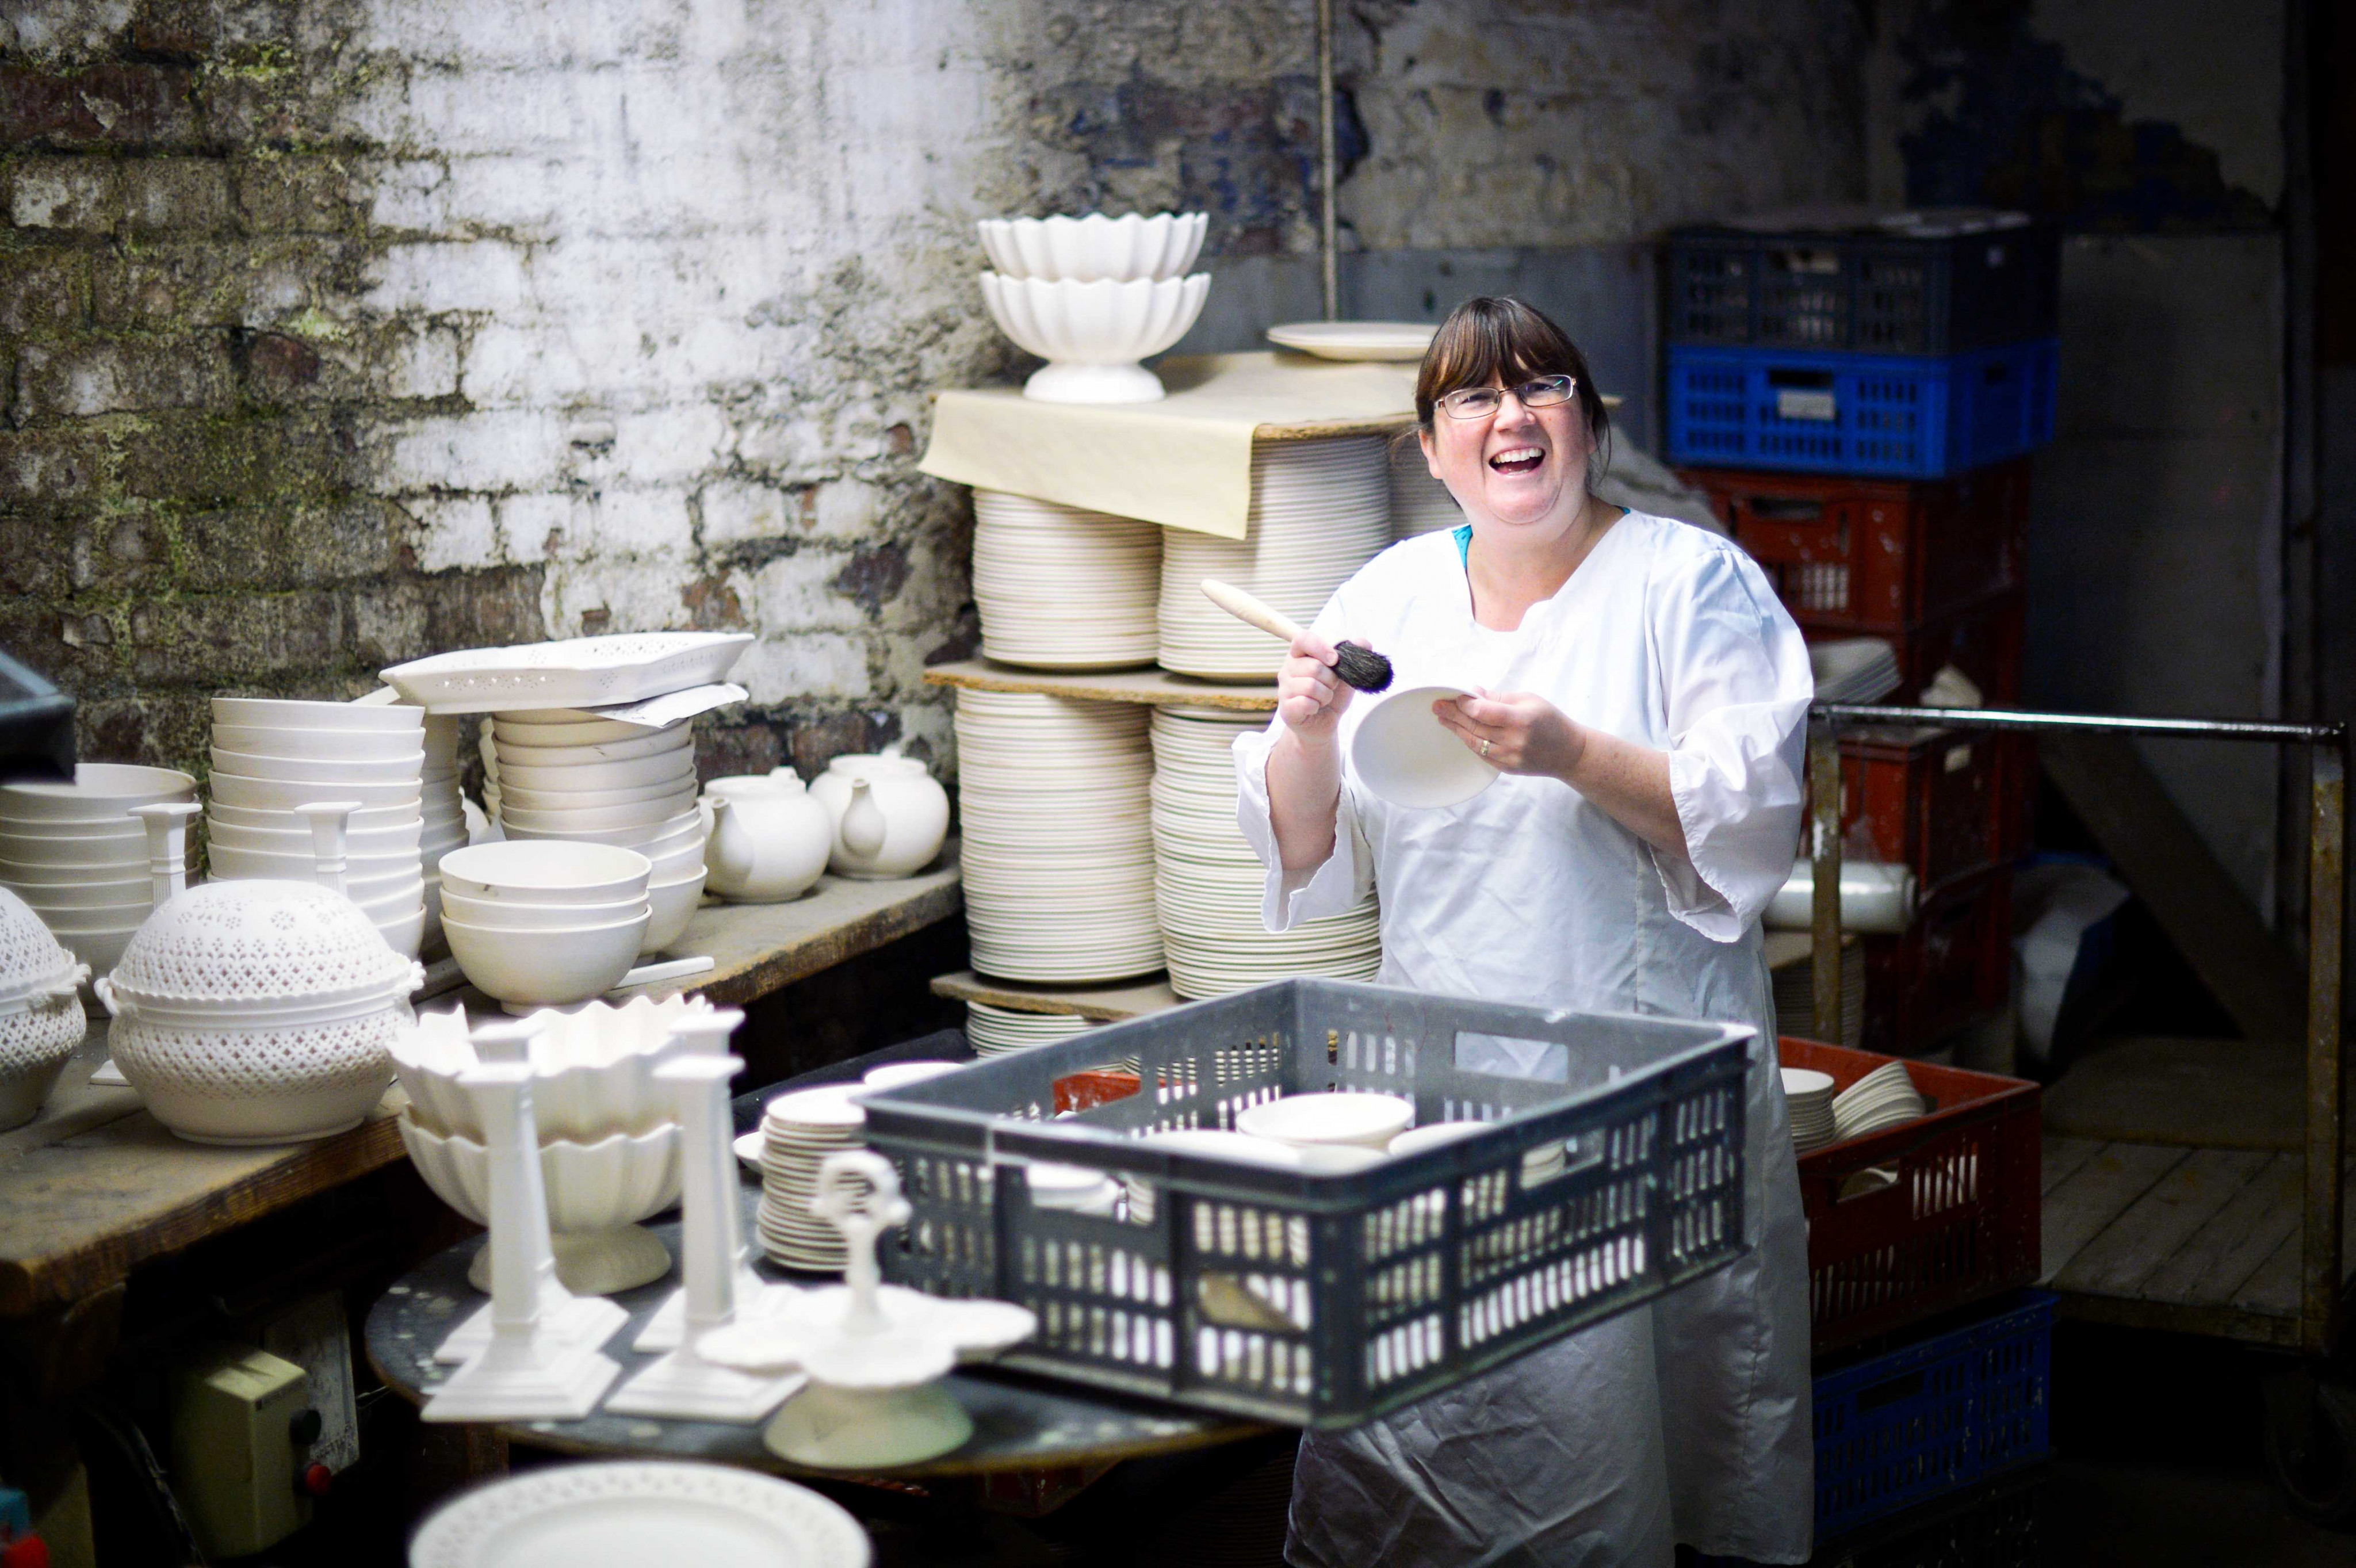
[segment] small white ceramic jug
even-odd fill
[[[878,880],[908,876],[928,866],[938,854],[948,829],[950,811],[947,792],[920,760],[902,757],[894,747],[881,753],[835,757],[826,772],[809,789],[831,817],[833,846],[829,865],[838,875],[856,879]]]
[[[702,803],[710,815],[705,850],[708,890],[723,899],[738,902],[778,902],[799,897],[815,884],[826,868],[835,836],[832,818],[788,768],[768,775],[714,779],[706,788]]]

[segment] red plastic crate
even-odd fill
[[[1912,1060],[1906,1069],[1933,1110],[1926,1118],[1800,1156],[1798,1167],[1809,1236],[1813,1343],[1818,1356],[2036,1280],[2040,1265],[2040,1089],[2032,1082]],[[1782,1065],[1826,1072],[1843,1090],[1893,1058],[1787,1036],[1779,1041]]]
[[[2023,456],[1948,480],[1909,482],[1748,470],[1689,468],[1682,475],[1705,492],[1738,542],[1763,567],[1790,612],[1825,628],[1844,627],[1853,634],[1898,632],[2024,585],[2030,483],[2030,460]]]
[[[2034,754],[2021,736],[1932,727],[1867,726],[1842,729],[1842,824],[1847,842],[1869,841],[1878,860],[1911,866],[1926,895],[1965,875],[2017,860],[2026,850],[2034,775]]]
[[[1965,608],[1933,617],[1903,631],[1861,631],[1842,623],[1794,612],[1794,618],[1810,643],[1872,635],[1888,639],[1896,650],[1901,683],[1884,702],[1911,704],[1944,665],[1952,663],[1977,685],[1987,706],[2018,704],[2025,634],[2025,593],[2016,590],[1988,597]]]
[[[1925,891],[1914,924],[1902,935],[1863,939],[1868,983],[1864,1042],[1868,1048],[1906,1058],[1921,1057],[1953,1029],[2004,1006],[2012,978],[2011,868],[2008,864]]]

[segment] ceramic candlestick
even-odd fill
[[[700,1055],[680,1058],[657,1069],[656,1078],[676,1090],[686,1152],[681,1266],[684,1278],[684,1331],[681,1344],[654,1362],[611,1397],[606,1408],[619,1413],[739,1423],[757,1421],[796,1391],[805,1380],[797,1374],[751,1374],[705,1360],[695,1348],[702,1334],[732,1325],[737,1314],[736,1181],[729,1142],[728,1082],[744,1065],[737,1057]]]
[[[129,813],[143,820],[149,854],[152,908],[159,908],[186,888],[187,837],[187,822],[203,810],[194,802],[164,802],[132,808]]]
[[[494,1273],[490,1341],[432,1393],[420,1415],[425,1421],[577,1420],[590,1414],[620,1369],[596,1345],[543,1328],[544,1304],[554,1273],[530,1096],[531,1069],[525,1063],[493,1061],[462,1075],[461,1083],[475,1096],[489,1142],[492,1233],[501,1244]],[[622,1309],[599,1302],[618,1319]]]

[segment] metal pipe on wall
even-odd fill
[[[1333,0],[1317,0],[1320,153],[1320,203],[1323,317],[1327,322],[1338,319],[1337,219],[1335,188],[1337,164],[1333,105],[1334,81]]]

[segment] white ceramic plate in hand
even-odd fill
[[[1422,359],[1437,328],[1434,324],[1392,321],[1334,322],[1288,323],[1269,328],[1266,336],[1278,345],[1324,359],[1350,360],[1414,360]]]
[[[1430,711],[1434,703],[1471,694],[1452,686],[1423,686],[1398,692],[1377,702],[1358,726],[1351,745],[1350,758],[1361,779],[1376,793],[1398,805],[1420,809],[1451,808],[1477,796],[1497,778],[1499,769],[1483,760]]]

